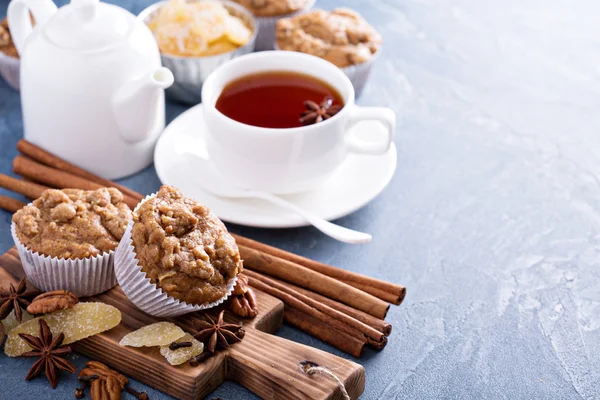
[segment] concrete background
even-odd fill
[[[379,353],[368,351],[360,361],[368,377],[363,399],[594,399],[600,397],[600,271],[597,264],[600,251],[600,69],[600,3],[594,1],[532,0],[483,1],[408,0],[348,1],[318,0],[317,6],[327,9],[343,5],[359,10],[382,33],[386,45],[359,104],[390,106],[400,118],[396,139],[399,156],[398,170],[389,188],[368,206],[337,222],[375,235],[373,243],[366,246],[346,246],[324,237],[314,229],[262,230],[229,225],[231,230],[328,263],[405,285],[409,293],[403,306],[391,308],[388,320],[395,326],[387,348]],[[28,359],[9,359],[0,353],[0,398],[72,398],[76,377],[64,377],[54,392],[42,377],[26,384],[23,380],[32,362]],[[22,127],[19,95],[0,82],[0,172],[9,173]],[[154,192],[160,183],[152,167],[122,182],[145,193]],[[340,352],[286,325],[278,335],[344,356]],[[245,399],[254,395],[229,382],[208,398]],[[10,248],[9,214],[0,210],[0,251]],[[148,0],[113,1],[136,13],[152,2]],[[169,121],[186,109],[184,105],[168,104]],[[168,397],[136,383],[155,400]],[[0,0],[0,17],[6,12],[7,0]],[[84,364],[85,357],[74,356],[78,368]]]

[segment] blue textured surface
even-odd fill
[[[412,0],[347,1],[319,0],[317,5],[328,9],[342,4],[357,9],[380,30],[386,41],[384,53],[377,63],[371,80],[359,104],[392,106],[401,118],[396,140],[399,150],[399,168],[389,188],[367,207],[339,221],[343,225],[373,233],[374,243],[354,248],[325,238],[314,229],[262,230],[231,226],[231,230],[313,258],[408,286],[408,297],[401,307],[391,309],[388,320],[395,326],[387,348],[381,353],[367,351],[361,362],[368,376],[364,399],[580,399],[600,399],[600,272],[598,265],[600,246],[600,138],[598,64],[600,44],[600,3],[590,0],[571,2],[558,0],[454,1]],[[43,379],[22,382],[32,360],[0,358],[0,399],[72,398],[75,377],[67,377],[54,392]],[[0,171],[9,174],[17,140],[22,136],[19,96],[0,80]],[[146,194],[155,191],[160,183],[151,168],[122,182]],[[278,335],[338,354],[345,355],[286,325]],[[232,399],[252,398],[252,394],[235,384],[226,383],[211,396]],[[12,244],[8,230],[10,215],[0,211],[0,250],[5,252]],[[130,0],[119,3],[137,14],[151,1]],[[184,110],[185,106],[169,104],[169,120]],[[144,386],[153,400],[166,396]],[[80,368],[86,359],[77,356],[76,363]],[[8,2],[0,0],[0,16]]]

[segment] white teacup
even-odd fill
[[[242,56],[224,64],[212,73],[203,84],[202,91],[203,108],[208,132],[206,140],[208,155],[216,167],[225,178],[240,187],[280,194],[296,193],[311,190],[328,178],[349,153],[380,154],[386,153],[392,142],[395,129],[395,114],[391,109],[378,107],[360,107],[356,105],[353,86],[345,74],[336,66],[317,57],[301,53],[282,51],[267,51]],[[225,86],[232,81],[247,75],[269,71],[288,71],[306,74],[322,80],[337,89],[344,101],[344,108],[330,119],[316,124],[296,128],[280,129],[256,127],[238,122],[226,116],[216,109],[215,104]],[[372,141],[361,140],[351,135],[351,127],[364,119],[380,121],[385,126],[386,136]]]

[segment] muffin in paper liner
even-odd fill
[[[210,309],[223,303],[231,294],[237,281],[237,276],[231,279],[227,284],[227,290],[225,295],[215,302],[199,305],[190,304],[171,297],[156,285],[152,283],[140,266],[135,254],[135,250],[131,236],[133,225],[133,218],[129,222],[126,230],[116,250],[115,257],[115,273],[120,286],[128,298],[139,308],[148,314],[159,317],[173,317],[192,312]],[[155,193],[143,199],[133,211],[135,214],[143,203],[156,195]]]
[[[355,92],[355,97],[359,97],[363,91],[367,81],[370,75],[374,62],[379,56],[382,50],[383,49],[379,49],[370,59],[362,63],[345,67],[340,68],[350,80],[354,88]],[[294,51],[292,50],[283,50],[278,47],[276,42],[274,49],[278,51]]]
[[[16,58],[8,56],[0,51],[0,74],[8,84],[8,85],[18,91],[20,88],[20,60]]]
[[[20,241],[16,232],[16,224],[12,221],[11,228],[11,233],[19,254],[25,274],[32,284],[43,291],[62,290],[68,290],[81,297],[92,296],[106,291],[116,286],[117,282],[113,267],[115,251],[111,251],[97,256],[80,259],[66,259],[47,256],[30,250]]]
[[[272,50],[276,47],[276,24],[279,19],[286,18],[290,18],[309,11],[313,8],[316,0],[309,0],[303,8],[294,12],[287,14],[269,17],[264,17],[254,16],[258,24],[258,34],[256,38],[255,47],[255,51]]]
[[[353,65],[341,68],[342,70],[350,80],[354,88],[356,97],[359,97],[362,93],[369,77],[375,60],[377,59],[382,50],[380,48],[370,59],[360,64]]]

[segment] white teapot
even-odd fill
[[[13,0],[8,6],[8,21],[11,34],[21,58],[21,97],[26,139],[78,166],[109,179],[115,179],[135,173],[151,163],[155,143],[165,124],[164,90],[174,82],[173,74],[161,65],[159,50],[151,31],[143,22],[124,9],[94,0],[73,0],[59,10],[51,0]],[[30,11],[35,20],[35,29],[31,26]]]

